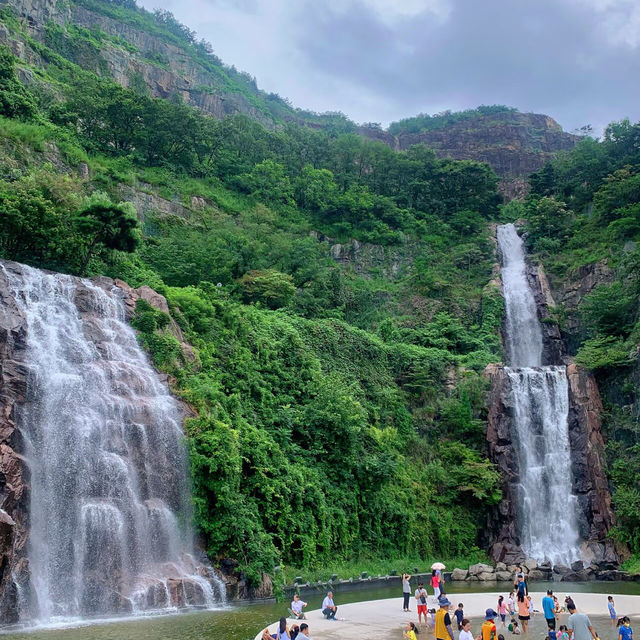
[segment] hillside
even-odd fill
[[[526,148],[530,162],[495,153],[505,170],[531,170],[567,139],[550,119],[507,111],[461,119],[451,125],[396,136],[428,136],[440,150],[370,139],[353,133],[343,117],[310,128],[313,118],[267,97],[218,61],[205,70],[202,50],[167,17],[154,18],[125,2],[20,2],[19,13],[3,8],[0,43],[0,84],[0,257],[75,275],[119,278],[133,287],[148,286],[167,298],[165,312],[139,301],[133,323],[156,368],[166,373],[174,391],[194,412],[184,425],[189,442],[197,526],[211,562],[255,587],[267,585],[276,565],[306,575],[339,563],[396,559],[408,567],[413,558],[479,559],[488,536],[487,516],[500,499],[500,472],[487,456],[487,365],[504,359],[500,336],[503,308],[497,275],[494,222],[528,218],[528,247],[547,265],[558,304],[549,322],[559,322],[572,353],[599,377],[608,405],[604,426],[619,524],[615,535],[638,554],[638,477],[632,452],[637,451],[638,194],[638,125],[612,125],[603,143],[587,139],[545,164],[532,178],[529,199],[500,206],[497,174],[484,162],[443,157],[459,143],[485,155],[493,145]],[[209,83],[207,89],[184,90],[185,80]],[[622,449],[624,466],[614,462]]]

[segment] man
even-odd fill
[[[310,638],[310,633],[308,625],[309,624],[303,623],[300,626],[300,634],[304,636],[306,637],[304,638]]]
[[[438,599],[439,608],[435,616],[435,628],[434,632],[436,640],[455,640],[452,628],[450,615],[449,615],[448,610],[451,603],[444,595]]]
[[[481,631],[482,640],[496,640],[497,636],[497,629],[495,624],[495,620],[499,615],[492,609],[490,608],[485,611],[485,619],[482,626]]]
[[[570,640],[598,640],[597,634],[595,632],[587,615],[583,613],[578,613],[575,604],[572,600],[568,604],[569,617],[568,620],[568,631]]]
[[[322,612],[324,616],[328,619],[335,620],[335,616],[337,611],[337,608],[334,603],[333,599],[333,595],[332,591],[329,591],[323,601],[322,606]]]
[[[424,615],[424,624],[427,624],[427,617],[428,613],[427,608],[427,592],[424,588],[422,582],[420,582],[417,589],[415,591],[415,598],[417,602],[417,608],[419,624],[421,623],[422,616]]]
[[[302,608],[307,606],[307,603],[301,600],[298,594],[295,594],[292,602],[290,611],[293,617],[299,620],[307,619],[302,611]]]
[[[543,598],[542,603],[543,610],[546,622],[549,630],[555,631],[556,627],[555,607],[555,603],[553,599],[553,590],[547,590],[547,595]]]

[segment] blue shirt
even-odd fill
[[[619,633],[622,638],[622,640],[633,640],[633,632],[631,627],[626,627],[625,625],[621,625],[619,628]]]
[[[456,609],[454,613],[455,616],[458,624],[461,624],[463,617],[464,619],[464,614],[462,610],[458,609]]]
[[[542,601],[542,604],[545,618],[550,620],[555,618],[554,610],[555,606],[554,600],[549,596],[545,596]]]

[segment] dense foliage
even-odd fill
[[[15,32],[50,62],[28,89],[16,80],[14,58],[5,50],[1,61],[15,98],[31,100],[35,111],[2,119],[0,156],[3,227],[0,236],[0,256],[73,273],[105,274],[152,286],[166,295],[187,349],[167,316],[140,302],[134,323],[156,366],[175,376],[174,388],[197,412],[186,424],[191,453],[197,523],[212,561],[234,556],[253,581],[283,562],[303,569],[359,557],[466,555],[476,546],[487,508],[499,499],[499,476],[484,454],[485,381],[480,374],[487,362],[500,360],[501,295],[489,284],[494,257],[486,222],[497,212],[496,176],[487,165],[439,159],[422,146],[400,153],[350,133],[338,117],[322,130],[289,123],[273,131],[242,115],[217,121],[177,101],[154,99],[138,88],[127,90],[90,72],[92,55],[107,36],[50,24],[45,36],[49,48],[33,40],[8,19]],[[127,198],[174,202],[172,212],[146,208],[138,231]],[[106,12],[128,12],[127,2],[100,3]],[[350,259],[337,262],[330,249],[342,243]],[[86,164],[82,178],[73,169]],[[165,29],[170,20],[156,16]]]
[[[585,137],[572,152],[559,155],[531,177],[532,193],[522,212],[528,219],[528,242],[558,281],[592,275],[597,286],[581,299],[575,313],[563,308],[556,309],[568,342],[576,353],[576,361],[594,370],[606,405],[606,413],[603,428],[606,438],[614,505],[619,522],[614,534],[636,553],[640,552],[640,475],[638,470],[640,398],[640,238],[640,123],[634,125],[626,120],[608,125],[601,142]]]

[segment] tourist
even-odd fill
[[[496,640],[497,636],[497,629],[495,623],[495,619],[499,615],[492,609],[490,608],[485,611],[485,619],[482,626],[480,636],[482,640]]]
[[[301,600],[298,594],[295,594],[292,601],[290,610],[291,616],[298,620],[302,620],[307,619],[302,611],[303,607],[307,607],[307,603]]]
[[[463,603],[459,603],[457,608],[455,612],[454,613],[457,623],[458,631],[462,631],[462,621],[464,618]]]
[[[509,614],[512,618],[515,614],[515,606],[514,591],[511,591],[507,599],[507,606]]]
[[[576,610],[575,604],[573,600],[570,595],[566,595],[565,598],[565,604],[566,608],[561,606],[559,612],[569,611],[572,606],[574,610],[575,608]]]
[[[527,595],[526,598],[530,617],[533,619],[534,613],[535,612],[533,603],[532,599],[530,595]]]
[[[438,599],[439,608],[435,616],[435,640],[455,640],[451,624],[451,621],[448,609],[451,603],[444,595]]]
[[[290,627],[289,632],[289,633],[291,640],[296,640],[300,632],[300,630],[297,624],[295,624]]]
[[[277,640],[291,640],[285,617],[281,617],[279,622],[279,626],[274,637]]]
[[[572,640],[595,640],[599,640],[587,615],[583,613],[578,613],[574,602],[570,598],[570,604],[567,605],[569,610],[568,629],[569,639]]]
[[[561,625],[558,630],[557,634],[556,635],[556,640],[569,640],[568,630],[566,625]]]
[[[322,612],[325,618],[329,619],[334,620],[337,612],[337,608],[333,600],[333,595],[332,591],[329,591],[323,601],[322,606]]]
[[[513,617],[508,627],[508,628],[511,633],[515,635],[520,635],[521,633],[518,623]]]
[[[529,594],[528,593],[528,588],[526,582],[526,577],[521,565],[517,565],[514,577],[514,587],[518,590],[521,588],[525,588],[525,595]],[[523,587],[520,587],[520,582],[524,583]]]
[[[403,572],[402,576],[403,598],[403,612],[410,612],[409,605],[411,590],[410,581],[411,575]]]
[[[617,615],[615,609],[615,605],[614,601],[613,596],[608,596],[608,611],[612,626],[616,626]]]
[[[465,618],[462,621],[462,629],[459,635],[459,640],[475,640],[475,639],[471,630],[471,621]]]
[[[403,631],[403,637],[407,640],[417,640],[417,636],[419,632],[414,622],[408,622],[406,630]]]
[[[427,617],[428,613],[427,608],[427,597],[428,595],[426,590],[423,586],[423,583],[419,583],[414,595],[417,602],[418,624],[420,624],[422,616],[424,615],[424,624],[427,624]]]
[[[527,590],[526,583],[524,578],[524,574],[518,574],[516,585],[516,594],[518,599],[522,595],[523,597],[527,595]]]
[[[276,637],[275,635],[271,635],[268,629],[269,628],[265,628],[262,633],[261,640],[272,640]]]
[[[518,593],[517,599],[518,617],[520,621],[522,628],[522,632],[526,635],[528,635],[528,630],[530,617],[528,605],[524,593]]]
[[[618,620],[618,629],[619,631],[618,636],[618,640],[633,640],[633,633],[632,629],[630,625],[630,618],[626,616]]]
[[[305,638],[306,639],[311,640],[310,635],[309,627],[307,623],[302,623],[300,626],[300,634],[304,636]]]
[[[439,598],[441,594],[440,582],[440,578],[438,575],[436,570],[432,570],[431,584],[434,590],[434,595],[436,599],[440,599]]]
[[[556,604],[553,598],[553,590],[547,590],[547,595],[543,598],[542,602],[542,606],[544,614],[545,619],[547,623],[549,630],[555,630],[556,626]]]
[[[507,611],[507,604],[506,604],[503,596],[501,595],[498,600],[497,607],[497,611],[500,617],[501,621],[501,628],[504,628],[506,619]]]

